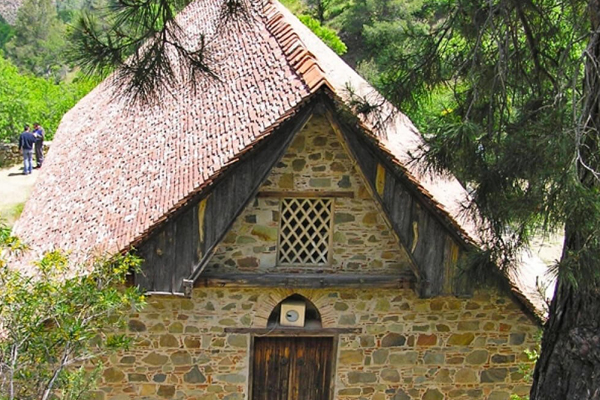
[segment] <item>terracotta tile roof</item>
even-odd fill
[[[425,174],[409,161],[422,142],[421,136],[408,118],[382,99],[380,95],[276,0],[250,0],[252,22],[231,21],[223,26],[219,21],[221,0],[198,0],[186,8],[177,18],[185,31],[187,45],[193,46],[201,33],[205,35],[213,71],[220,79],[202,79],[195,92],[184,76],[171,91],[175,96],[166,95],[160,104],[152,106],[133,105],[114,97],[118,85],[110,77],[78,103],[62,120],[38,183],[13,231],[38,250],[60,247],[82,255],[90,250],[121,251],[136,243],[192,197],[205,188],[242,154],[291,116],[320,88],[327,87],[337,100],[349,101],[348,89],[373,103],[382,103],[378,119],[362,118],[361,124],[384,153],[405,172],[407,177],[466,241],[477,242],[476,226],[461,214],[462,205],[469,195],[453,177]],[[382,119],[388,120],[382,125],[376,122]]]
[[[202,32],[206,35],[213,68],[219,79],[203,79],[194,93],[184,78],[172,91],[177,97],[165,96],[161,104],[150,107],[132,106],[125,101],[114,98],[115,83],[109,78],[78,103],[62,120],[38,182],[14,230],[26,241],[41,249],[55,247],[84,251],[95,249],[117,251],[125,248],[158,222],[192,192],[206,185],[241,152],[265,134],[285,116],[290,116],[300,103],[310,95],[312,89],[290,65],[276,37],[267,30],[260,14],[262,7],[257,2],[252,10],[257,23],[232,22],[220,29],[217,24],[221,1],[217,0],[201,0],[187,7],[178,18],[190,37],[198,37]],[[314,75],[315,66],[305,71]],[[305,54],[303,65],[311,58]]]

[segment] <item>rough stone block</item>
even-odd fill
[[[400,375],[397,369],[385,369],[381,371],[380,376],[383,381],[391,382],[396,383],[400,381]]]
[[[109,367],[104,371],[103,376],[105,382],[112,383],[120,382],[124,380],[125,376],[125,375],[120,369],[113,367]]]
[[[390,354],[389,359],[391,365],[414,365],[418,358],[418,353],[415,351],[409,351],[400,353]]]
[[[180,350],[175,352],[171,354],[170,358],[173,365],[187,365],[191,364],[192,361],[191,356],[189,352],[184,350]]]
[[[194,367],[184,374],[184,381],[187,383],[204,383],[206,382],[206,378],[201,372],[197,366],[194,366]]]
[[[481,373],[480,383],[489,383],[504,382],[506,379],[509,371],[505,368],[493,368],[485,370]]]
[[[350,384],[367,383],[373,383],[377,381],[377,377],[374,373],[370,372],[363,372],[353,371],[348,373],[348,381]]]
[[[428,389],[425,393],[422,398],[422,400],[444,400],[444,395],[437,389]]]
[[[418,346],[427,347],[431,346],[435,346],[437,343],[437,336],[434,334],[428,335],[424,334],[420,334],[418,335],[417,344]]]
[[[142,361],[148,364],[156,366],[165,364],[167,362],[168,358],[166,355],[157,353],[156,352],[152,352],[142,359]]]
[[[475,350],[468,354],[466,358],[466,362],[469,364],[479,365],[484,364],[488,361],[489,352],[486,350]]]
[[[472,333],[465,333],[461,334],[452,334],[448,340],[448,345],[455,346],[467,346],[472,343],[475,338],[474,334]]]
[[[345,364],[362,364],[364,360],[364,355],[362,351],[358,350],[341,350],[340,353],[339,359],[340,363]]]
[[[374,364],[385,364],[387,360],[389,354],[389,350],[385,349],[379,349],[374,351],[373,350],[372,356]]]
[[[396,333],[389,333],[382,338],[381,345],[383,347],[393,347],[404,346],[406,342],[406,337],[403,335]]]
[[[247,335],[239,334],[232,335],[234,334],[228,335],[227,340],[228,344],[233,347],[243,348],[247,348],[248,344],[248,339]]]
[[[445,354],[442,352],[428,351],[424,354],[423,358],[423,362],[426,364],[442,365],[444,363],[445,359]]]
[[[509,343],[512,345],[520,345],[524,343],[525,339],[525,334],[523,333],[511,333],[509,337]]]
[[[457,371],[456,370],[455,378],[455,382],[458,383],[465,384],[476,383],[478,380],[477,373],[473,370],[468,368],[464,368]]]
[[[167,398],[172,398],[175,394],[175,386],[171,385],[160,385],[158,388],[157,393],[160,397]]]
[[[160,347],[179,347],[179,343],[177,339],[174,335],[170,334],[164,334],[166,335],[161,335],[159,342]]]

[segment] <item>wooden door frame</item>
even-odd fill
[[[339,337],[339,333],[324,334],[323,332],[297,331],[299,332],[277,332],[262,334],[250,333],[250,341],[249,362],[248,366],[249,370],[248,377],[248,384],[247,388],[248,392],[248,400],[252,400],[252,394],[254,378],[254,364],[255,342],[255,338],[272,338],[276,337],[297,338],[305,337],[320,338],[332,338],[332,354],[329,391],[329,400],[334,400],[335,388],[335,382],[337,366],[338,351]]]

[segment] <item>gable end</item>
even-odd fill
[[[418,268],[418,276],[419,280],[417,290],[422,297],[432,297],[444,294],[467,295],[471,293],[465,281],[466,277],[457,273],[457,265],[461,256],[470,244],[462,231],[444,216],[437,206],[416,186],[408,172],[392,161],[387,153],[374,140],[369,140],[369,134],[365,131],[350,127],[339,120],[333,106],[329,104],[327,115],[333,127],[342,135],[365,177],[375,198],[379,201],[403,247],[407,249]]]
[[[197,278],[211,257],[216,246],[223,238],[236,218],[254,196],[260,185],[286,149],[298,130],[302,128],[311,117],[313,109],[312,105],[306,105],[298,114],[279,127],[264,140],[242,156],[210,188],[199,193],[196,198],[189,201],[189,206],[183,208],[154,233],[139,245],[138,253],[144,260],[142,272],[135,276],[135,284],[150,292],[183,294]]]

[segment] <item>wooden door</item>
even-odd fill
[[[333,338],[321,337],[255,337],[254,347],[252,394],[251,400],[329,400],[333,349]]]

